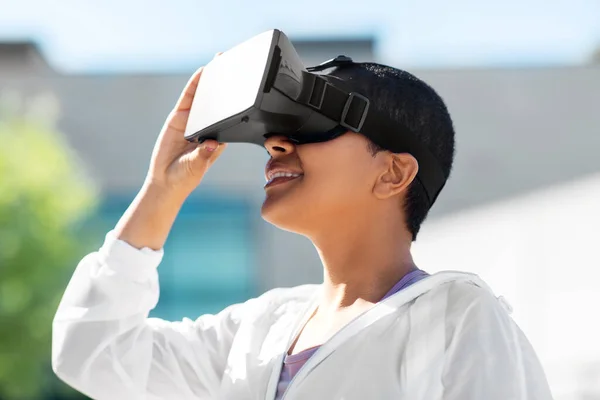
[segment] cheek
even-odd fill
[[[314,200],[314,204],[329,209],[330,212],[332,208],[342,209],[346,209],[355,207],[366,202],[370,197],[372,186],[370,181],[368,168],[358,162],[351,160],[339,159],[338,157],[337,162],[329,162],[321,164],[318,168],[306,172],[304,185],[306,190],[306,196]],[[332,159],[329,161],[336,161]]]
[[[361,170],[357,169],[334,169],[315,173],[311,180],[309,181],[314,188],[328,197],[335,198],[339,198],[343,199],[344,196],[351,195],[364,196],[366,191],[366,180]]]
[[[308,224],[332,222],[342,220],[351,214],[371,205],[373,197],[373,178],[376,166],[373,158],[367,151],[366,143],[361,142],[354,137],[348,136],[326,143],[301,146],[297,151],[305,175],[297,182],[293,182],[288,186],[275,187],[267,194],[262,210],[263,218],[281,228],[298,232],[302,231]]]

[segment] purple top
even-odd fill
[[[283,365],[278,384],[276,396],[275,400],[280,400],[282,397],[290,382],[300,369],[306,362],[321,346],[316,346],[292,355],[286,355],[284,359]],[[405,288],[430,275],[424,271],[418,269],[414,269],[398,281],[387,293],[380,301],[385,299]]]

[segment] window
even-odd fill
[[[193,319],[205,313],[215,313],[232,304],[244,301],[255,295],[255,273],[250,205],[241,199],[203,196],[190,198],[181,210],[165,246],[165,254],[159,269],[161,293],[158,306],[151,312],[151,316],[172,320],[179,320],[184,317]],[[93,226],[94,235],[102,239],[102,234],[112,229],[129,204],[130,198],[111,196],[105,201]]]

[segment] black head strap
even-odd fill
[[[309,72],[319,72],[331,68],[346,65],[354,64],[353,60],[349,57],[344,55],[340,55],[322,63],[317,66],[305,68]]]
[[[381,147],[395,153],[408,153],[414,156],[419,164],[417,179],[423,187],[431,207],[434,203],[439,193],[445,184],[446,179],[437,159],[433,155],[417,138],[407,127],[394,121],[370,108],[370,100],[357,92],[349,92],[335,86],[321,76],[311,73],[333,67],[352,63],[351,58],[341,56],[315,67],[306,69],[310,72],[303,72],[304,87],[308,89],[303,92],[299,101],[317,110],[322,114],[338,123],[349,130],[362,134]]]

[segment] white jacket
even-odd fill
[[[194,321],[168,322],[147,317],[159,298],[157,267],[163,251],[138,250],[108,234],[103,247],[80,262],[67,288],[53,323],[53,367],[56,374],[69,385],[95,399],[274,399],[284,354],[313,307],[319,291],[318,285],[272,290],[255,299],[229,307],[216,315],[205,315]],[[308,361],[289,385],[284,400],[306,399],[487,400],[547,400],[552,399],[543,370],[530,344],[488,287],[476,275],[445,271],[424,279],[390,297],[355,319],[323,345]]]

